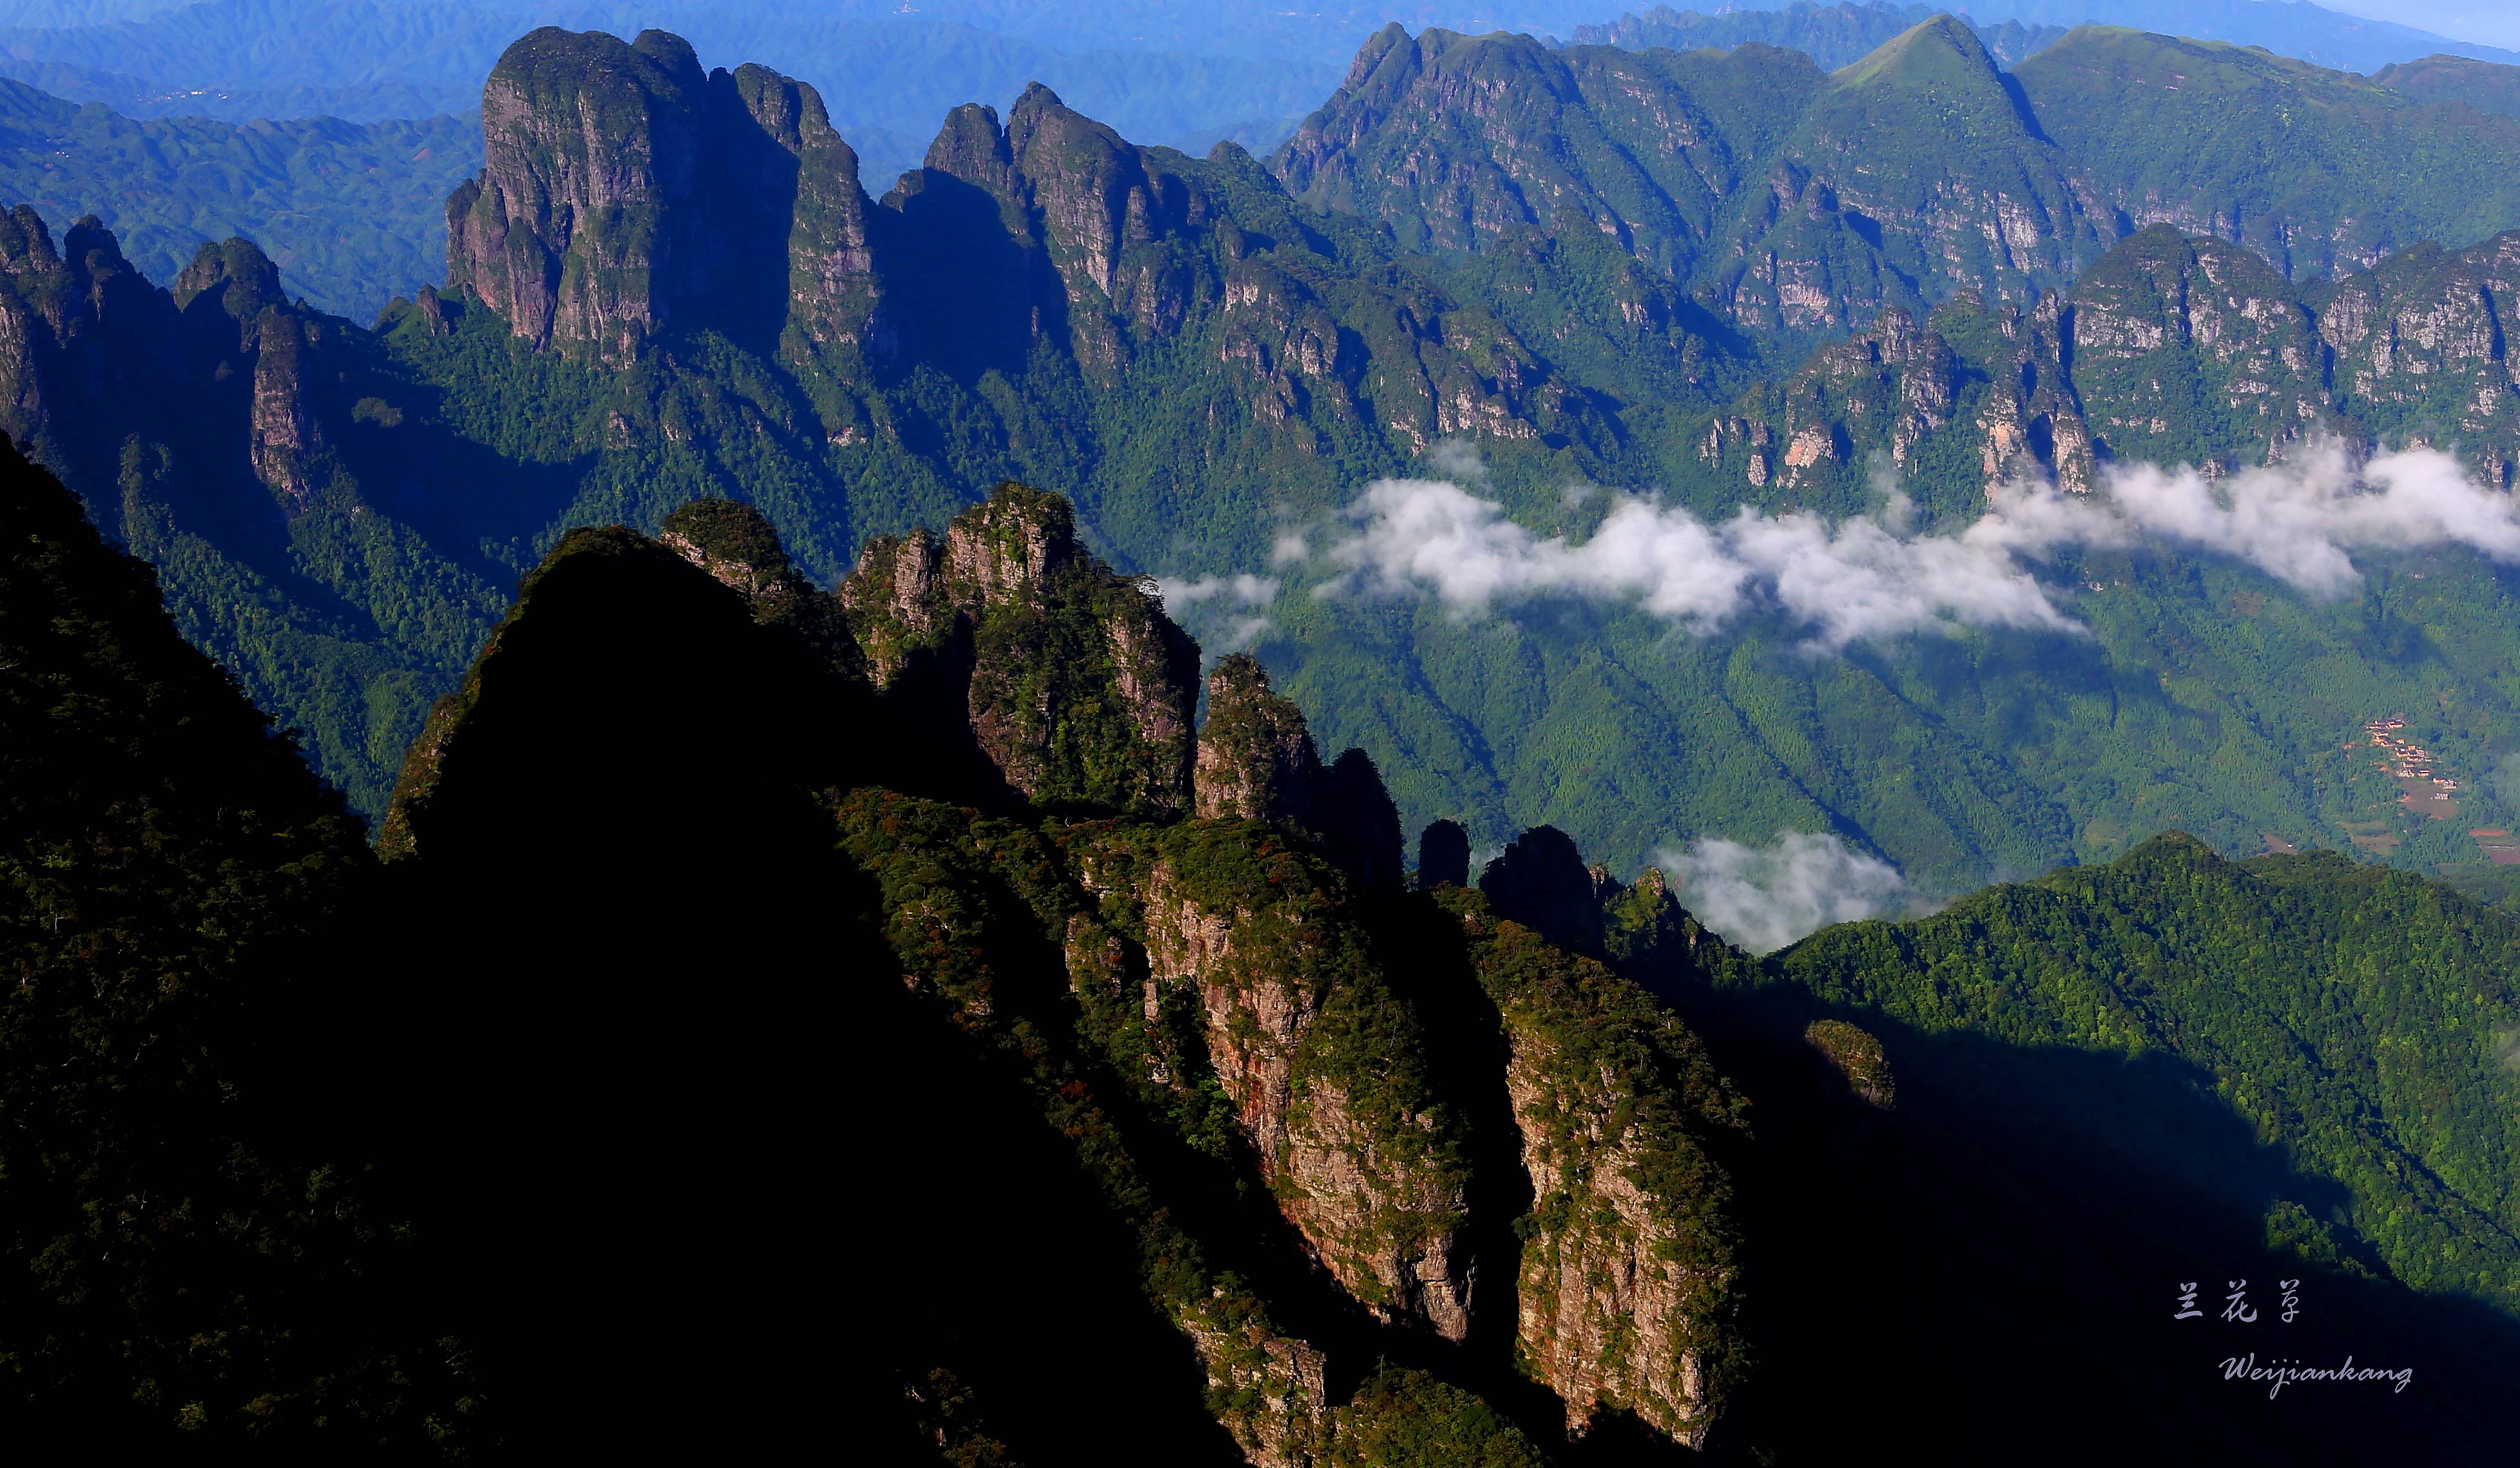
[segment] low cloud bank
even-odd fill
[[[1957,534],[1913,535],[1905,530],[1910,505],[1895,493],[1881,517],[1831,524],[1816,514],[1743,509],[1712,525],[1683,509],[1628,498],[1583,543],[1537,535],[1508,520],[1500,506],[1445,480],[1376,481],[1350,506],[1321,557],[1337,572],[1319,593],[1432,594],[1462,617],[1482,614],[1497,604],[1552,594],[1633,603],[1702,634],[1754,608],[1771,607],[1812,631],[1810,646],[1834,653],[1857,641],[1975,626],[2080,631],[2032,570],[2060,549],[2166,544],[2241,560],[2316,598],[2342,596],[2360,582],[2355,552],[2465,546],[2503,562],[2520,562],[2520,508],[2510,496],[2471,482],[2454,458],[2429,449],[2383,454],[2360,465],[2332,444],[2305,451],[2294,461],[2210,481],[2190,468],[2114,467],[2092,496],[2069,495],[2043,482],[2000,485],[1988,513]]]
[[[1276,599],[1282,584],[1277,578],[1245,574],[1185,578],[1156,578],[1155,587],[1169,614],[1186,621],[1195,609],[1211,604],[1227,614],[1221,631],[1201,640],[1211,645],[1210,651],[1235,652],[1243,650],[1273,625],[1267,615],[1254,609],[1265,607]]]
[[[1658,850],[1655,860],[1679,882],[1679,900],[1712,931],[1752,953],[1765,954],[1831,924],[1879,917],[1903,917],[1922,913],[1932,905],[1912,888],[1894,865],[1854,849],[1836,836],[1787,832],[1767,847],[1757,848],[1719,838],[1698,839],[1683,850]]]

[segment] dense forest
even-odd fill
[[[1153,599],[1087,551],[1064,500],[1010,484],[934,535],[891,539],[834,592],[809,582],[757,512],[722,498],[678,507],[656,534],[581,529],[546,557],[406,761],[380,856],[230,679],[179,639],[145,566],[106,545],[49,475],[12,459],[0,626],[8,916],[20,980],[0,1005],[0,1100],[12,1118],[0,1225],[17,1260],[0,1428],[148,1452],[222,1443],[266,1458],[534,1458],[561,1442],[767,1450],[834,1429],[886,1461],[1521,1465],[1837,1458],[1925,1397],[1951,1454],[2082,1456],[2057,1421],[2133,1400],[2103,1455],[2275,1463],[2341,1449],[2476,1462],[2513,1427],[2498,1381],[2520,1341],[2510,1176],[2520,923],[2418,878],[2314,853],[2230,863],[2180,836],[1906,923],[1842,926],[1763,961],[1703,931],[1657,871],[1621,885],[1544,826],[1473,873],[1459,826],[1431,827],[1409,875],[1397,813],[1362,752],[1330,760],[1252,659],[1200,663]],[[2235,1352],[2413,1372],[2410,1393],[2294,1385],[2279,1414],[2215,1365]],[[881,1211],[881,1258],[832,1246],[832,1158],[850,1205]],[[2255,1320],[2174,1318],[2180,1291],[2253,1291]]]
[[[2086,27],[2005,73],[1967,28],[1928,22],[1834,77],[1774,47],[1684,54],[1388,31],[1276,159],[1136,147],[1039,87],[1006,114],[957,109],[923,168],[883,198],[808,88],[756,68],[713,79],[677,41],[539,33],[512,50],[491,85],[634,117],[716,161],[688,182],[656,177],[618,242],[540,237],[506,256],[510,202],[575,175],[543,113],[511,112],[455,200],[450,279],[390,307],[374,333],[292,305],[291,278],[242,242],[206,251],[160,293],[94,228],[27,214],[8,298],[28,324],[8,421],[114,536],[161,568],[179,625],[303,739],[320,771],[375,821],[430,700],[453,687],[522,573],[577,526],[654,527],[687,498],[731,494],[767,513],[810,579],[833,583],[876,538],[944,522],[1007,476],[1070,492],[1098,554],[1162,580],[1172,612],[1218,650],[1250,650],[1328,739],[1372,754],[1410,824],[1456,817],[1489,852],[1533,824],[1557,825],[1623,869],[1807,834],[1894,872],[1916,900],[2126,852],[2161,829],[2186,829],[2226,855],[2320,847],[2480,881],[2510,827],[2509,591],[2494,516],[2413,538],[2310,528],[2342,575],[2305,581],[2283,547],[2117,525],[1994,568],[2031,619],[1971,610],[1917,569],[2009,526],[1990,495],[2019,475],[2104,502],[2123,473],[2194,465],[2179,493],[2331,494],[2318,442],[2452,454],[2473,494],[2498,487],[2520,456],[2520,412],[2502,366],[2514,251],[2504,190],[2460,181],[2520,144],[2507,119],[2228,48]],[[1889,613],[1820,617],[1758,569],[1729,610],[1694,619],[1655,609],[1653,571],[1540,586],[1638,530],[1751,556],[1747,533],[1810,536],[1823,561],[1878,554]],[[1378,559],[1374,511],[1376,481],[1453,483],[1465,534],[1501,536],[1507,579],[1473,597]],[[2248,148],[2311,146],[2320,170],[2373,180],[2349,231],[2343,198],[2172,144],[2192,125]],[[1634,161],[1637,88],[1704,122],[1688,166]],[[2177,223],[2141,229],[2078,203],[2099,186],[2070,138],[2121,161],[2106,188],[2177,205]],[[2168,66],[2197,82],[2138,116],[2079,78],[2095,67],[2138,81]],[[2394,717],[2456,799],[2419,801],[2364,727]],[[2000,238],[2014,195],[2053,211],[2021,249],[1944,256],[1944,237]],[[2450,171],[2379,167],[2418,134],[2466,149]],[[1453,78],[1480,75],[1502,100],[1485,122],[1447,110]],[[1887,137],[1856,173],[1829,173],[1851,137]],[[1768,175],[1795,179],[1806,207],[1769,213]],[[1440,161],[1398,189],[1399,157]],[[1488,128],[1563,144],[1504,149]],[[658,247],[691,270],[636,266]]]

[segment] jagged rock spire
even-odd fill
[[[712,329],[766,349],[792,324],[808,348],[864,335],[876,309],[866,201],[854,152],[836,135],[814,89],[758,66],[705,72],[683,38],[652,29],[633,40],[543,27],[512,44],[486,81],[483,98],[485,169],[448,199],[448,286],[470,292],[532,343],[619,366],[667,326]]]
[[[1263,666],[1248,654],[1232,654],[1220,663],[1207,681],[1208,713],[1197,744],[1196,813],[1203,818],[1277,820],[1319,831],[1318,798],[1323,769],[1301,712],[1292,702],[1271,691]]]
[[[1465,831],[1458,822],[1440,818],[1424,828],[1419,841],[1417,882],[1421,891],[1448,885],[1466,888],[1469,884],[1470,844]]]
[[[1597,957],[1603,952],[1602,899],[1609,882],[1605,871],[1586,865],[1574,841],[1556,828],[1545,825],[1527,830],[1487,865],[1478,884],[1501,917],[1523,924],[1562,947]]]
[[[877,686],[888,706],[919,730],[933,766],[913,783],[987,803],[1014,801],[1056,808],[1173,813],[1190,807],[1197,651],[1139,579],[1117,575],[1077,543],[1072,509],[1062,497],[1009,481],[953,522],[942,541],[924,532],[872,539],[839,592]]]

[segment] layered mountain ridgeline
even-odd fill
[[[2456,41],[2420,30],[2304,3],[2272,6],[2258,0],[1982,0],[1962,11],[1992,52],[2010,66],[2065,34],[2070,25],[2096,23],[2131,27],[2264,50],[2345,71],[2377,73],[2446,52],[2442,59],[2497,66],[2520,62],[2520,53]],[[1933,13],[1925,6],[1844,0],[1831,6],[1799,0],[1773,10],[1721,9],[1713,15],[1660,5],[1601,24],[1577,24],[1571,33],[1578,45],[1616,45],[1627,49],[1731,47],[1751,40],[1804,50],[1829,69],[1847,64]]]
[[[1520,1465],[1836,1458],[1920,1400],[1954,1456],[2081,1456],[2081,1413],[2121,1407],[2105,1452],[2188,1461],[2397,1449],[2464,1462],[2511,1428],[2492,1372],[2510,1355],[2512,924],[2420,881],[2318,856],[2228,864],[2180,838],[1910,925],[1841,928],[1763,965],[1701,930],[1658,872],[1623,886],[1552,829],[1525,833],[1468,886],[1466,842],[1439,826],[1413,890],[1370,762],[1322,759],[1301,716],[1246,659],[1220,664],[1193,732],[1196,658],[1156,604],[1076,545],[1063,502],[1011,484],[930,540],[878,540],[835,592],[804,583],[759,514],[722,499],[678,508],[657,534],[581,529],[554,549],[410,757],[380,865],[289,753],[149,603],[146,570],[102,548],[62,490],[22,473],[0,627],[27,724],[1,790],[26,848],[7,902],[25,960],[0,1051],[27,1143],[8,1198],[12,1258],[36,1261],[5,1420],[20,1442],[68,1428],[138,1448],[233,1440],[264,1455],[548,1456],[557,1444],[771,1448],[839,1415],[887,1461]],[[2309,1392],[2275,1415],[2214,1365],[2239,1350],[2415,1370],[2416,1397]],[[2257,1325],[2171,1320],[2182,1280],[2254,1280]],[[296,1156],[359,1157],[295,1188]]]
[[[2425,240],[2459,248],[2520,223],[2520,196],[2510,182],[2520,138],[2512,119],[2227,44],[2085,25],[2006,71],[1975,30],[1948,15],[1912,26],[1832,74],[1793,53],[1750,41],[1724,55],[1579,46],[1552,52],[1527,37],[1384,30],[1360,53],[1345,84],[1277,154],[1272,165],[1303,203],[1390,224],[1403,242],[1423,250],[1490,251],[1570,209],[1667,274],[1718,316],[1751,330],[1844,329],[1894,303],[1918,308],[1965,288],[2011,299],[2067,283],[2116,238],[2162,220],[2250,245],[2298,280],[2366,265]]]
[[[761,967],[758,1014],[725,1015],[729,1039],[762,1070],[744,1104],[832,1114],[759,1091],[829,1074],[762,1049],[844,1034],[847,1084],[885,1114],[918,1118],[866,1161],[903,1209],[895,1257],[863,1307],[864,1385],[944,1411],[943,1398],[969,1393],[1020,1460],[1353,1461],[1372,1444],[1482,1419],[1503,1461],[1538,1460],[1517,1419],[1547,1430],[1627,1411],[1667,1440],[1695,1441],[1713,1424],[1739,1373],[1723,1170],[1706,1148],[1738,1128],[1725,1092],[1686,1032],[1595,966],[1487,920],[1404,899],[1396,819],[1360,755],[1325,766],[1300,716],[1246,659],[1223,664],[1208,688],[1211,727],[1194,741],[1197,655],[1148,596],[1075,545],[1067,505],[1013,484],[957,519],[942,538],[878,539],[834,592],[792,579],[766,521],[727,500],[686,507],[655,541],[619,529],[577,532],[531,578],[460,695],[440,707],[398,791],[386,848],[414,891],[451,900],[502,870],[544,872],[533,909],[460,918],[464,946],[500,955],[479,982],[534,995],[529,976],[588,965],[628,993],[666,992],[730,959]],[[743,755],[661,802],[622,798],[715,727]],[[565,1015],[564,994],[526,998],[518,1059]],[[482,1105],[514,1116],[574,1103],[504,1081]],[[770,1013],[797,1036],[737,1041]],[[1385,1354],[1440,1377],[1388,1372],[1358,1390]],[[1000,1283],[1024,1280],[1021,1321],[1003,1310]],[[667,853],[742,853],[715,871]],[[952,1266],[968,1247],[996,1261],[984,1273]],[[1604,1270],[1635,1283],[1609,1295],[1585,1281]]]
[[[1328,53],[1219,44],[1166,44],[1099,27],[1040,23],[1040,13],[951,16],[930,7],[727,0],[714,4],[539,3],[531,0],[206,0],[141,16],[65,24],[7,23],[0,31],[0,75],[137,117],[284,118],[329,116],[371,122],[473,111],[483,77],[515,38],[542,23],[632,34],[647,25],[674,29],[710,57],[775,56],[833,100],[855,143],[884,160],[882,178],[917,164],[925,135],[945,109],[975,98],[1006,104],[1033,79],[1052,85],[1131,133],[1198,151],[1228,135],[1258,149],[1276,145],[1335,82],[1344,54],[1376,20],[1341,26]]]
[[[574,525],[654,526],[696,494],[745,498],[777,524],[806,579],[830,585],[873,537],[937,527],[1004,477],[1072,488],[1080,539],[1120,566],[1168,573],[1252,572],[1290,529],[1325,526],[1366,481],[1463,462],[1447,439],[1474,441],[1497,502],[1538,530],[1588,533],[1614,500],[1567,494],[1568,483],[1665,490],[1713,520],[1745,503],[1848,514],[1874,504],[1876,461],[1937,526],[1978,514],[1988,482],[2026,459],[2079,488],[2113,461],[2183,455],[2225,470],[2294,454],[2318,431],[2445,446],[2498,482],[2511,456],[2498,245],[2405,259],[2306,297],[2241,251],[2149,232],[2119,243],[2069,295],[1887,314],[1762,384],[1761,352],[1611,234],[1582,226],[1445,257],[1405,252],[1343,214],[1310,212],[1235,147],[1202,161],[1131,145],[1036,89],[1007,116],[962,108],[901,189],[872,200],[811,89],[758,68],[706,74],[675,40],[538,32],[492,78],[487,167],[453,199],[449,288],[393,308],[376,334],[292,307],[250,245],[208,250],[169,293],[147,287],[92,224],[59,238],[22,215],[6,425],[80,491],[100,524],[161,567],[180,625],[307,741],[320,769],[374,818],[431,698],[454,687],[517,576]],[[1790,654],[1803,629],[1753,618],[1707,641],[1617,605],[1465,624],[1450,607],[1310,595],[1338,566],[1304,562],[1237,608],[1265,662],[1328,735],[1373,752],[1412,824],[1452,811],[1491,847],[1532,822],[1557,823],[1628,866],[1684,835],[1832,830],[1895,861],[1931,891],[2114,853],[2172,824],[2238,854],[2279,840],[2364,847],[2428,866],[2478,860],[2464,831],[2507,819],[2481,775],[2504,754],[2505,592],[2475,560],[2440,555],[2326,605],[2187,553],[2062,554],[2056,579],[2088,589],[2090,640],[2022,633],[1911,640],[1842,661]],[[2470,780],[2458,822],[2423,820],[2342,743],[2367,719],[2400,711]],[[1729,68],[1756,81],[1755,58],[1598,53],[1622,67]],[[618,154],[586,143],[589,116],[632,139]],[[1698,163],[1720,178],[1723,137],[1710,132]]]
[[[1802,52],[1824,69],[1833,70],[1856,62],[1907,30],[1933,18],[1938,12],[1927,6],[1843,0],[1828,5],[1797,0],[1792,5],[1773,10],[1724,10],[1712,15],[1658,4],[1641,15],[1628,13],[1609,23],[1575,26],[1572,43],[1577,46],[1610,46],[1625,50],[1730,50],[1750,42]],[[1991,24],[1969,22],[1970,27],[2002,66],[2010,67],[2067,34],[2067,26],[2005,20]]]
[[[292,296],[302,296],[321,309],[369,322],[388,299],[411,294],[441,276],[442,202],[448,190],[479,169],[479,124],[467,115],[355,124],[324,117],[295,121],[216,122],[189,116],[142,122],[96,106],[84,107],[14,81],[0,82],[0,198],[60,221],[93,214],[117,233],[124,251],[145,274],[171,279],[202,244],[244,234],[258,241],[280,266]]]
[[[2441,53],[2504,65],[2520,63],[2520,52],[2437,34],[2393,22],[2306,3],[2269,5],[2260,0],[2109,0],[2095,8],[2091,0],[1987,0],[1975,13],[2032,23],[2080,24],[2095,22],[2257,48],[2342,70],[2370,73],[2388,65]],[[2480,28],[2470,34],[2492,34]]]
[[[2373,80],[2403,94],[2433,104],[2460,104],[2478,111],[2508,116],[2520,115],[2520,69],[2446,54],[2392,65],[2373,73]]]

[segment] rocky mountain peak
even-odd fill
[[[1072,508],[1062,497],[1009,481],[954,520],[941,541],[923,532],[871,539],[837,593],[881,702],[921,733],[909,742],[924,766],[902,777],[906,786],[992,803],[1020,803],[1074,809],[1181,813],[1191,805],[1192,715],[1196,700],[1197,651],[1139,579],[1117,575],[1077,543]]]
[[[756,508],[729,498],[692,501],[669,514],[658,530],[658,540],[752,602],[773,594],[797,576],[774,528]]]
[[[173,283],[172,294],[178,308],[187,308],[205,292],[219,292],[217,306],[230,316],[242,320],[250,319],[266,307],[288,303],[277,266],[250,241],[233,238],[218,244],[204,243]]]
[[[2002,67],[1969,24],[1947,13],[1932,17],[1895,37],[1835,76],[1842,85],[1877,84],[1922,88],[1955,87],[1977,92],[1991,86],[2001,94]]]
[[[1361,89],[1390,56],[1397,52],[1405,54],[1412,44],[1411,34],[1399,22],[1393,21],[1368,38],[1361,47],[1341,84],[1341,91],[1353,92]]]
[[[1598,957],[1603,951],[1604,934],[1602,912],[1607,873],[1586,864],[1573,839],[1555,827],[1544,825],[1525,831],[1486,865],[1478,884],[1500,917],[1515,921],[1567,950]]]
[[[1248,654],[1238,653],[1223,659],[1207,680],[1207,718],[1199,734],[1196,760],[1196,813],[1203,818],[1275,820],[1313,830],[1320,829],[1319,791],[1323,769],[1301,711],[1289,700],[1272,691],[1262,665]]]
[[[816,343],[855,336],[872,314],[865,209],[854,154],[835,134],[813,88],[760,67],[703,72],[687,41],[657,30],[633,40],[543,27],[510,46],[484,86],[484,172],[448,199],[448,287],[471,293],[533,344],[615,365],[634,359],[660,331],[713,329],[766,351],[793,318]]]
[[[1009,135],[994,108],[979,104],[965,104],[951,110],[927,151],[923,165],[926,169],[968,183],[1009,204],[1021,199],[1021,187]]]
[[[944,569],[957,592],[973,611],[1033,597],[1048,577],[1079,561],[1072,507],[1063,497],[1008,481],[994,490],[988,500],[955,519],[944,541]]]

